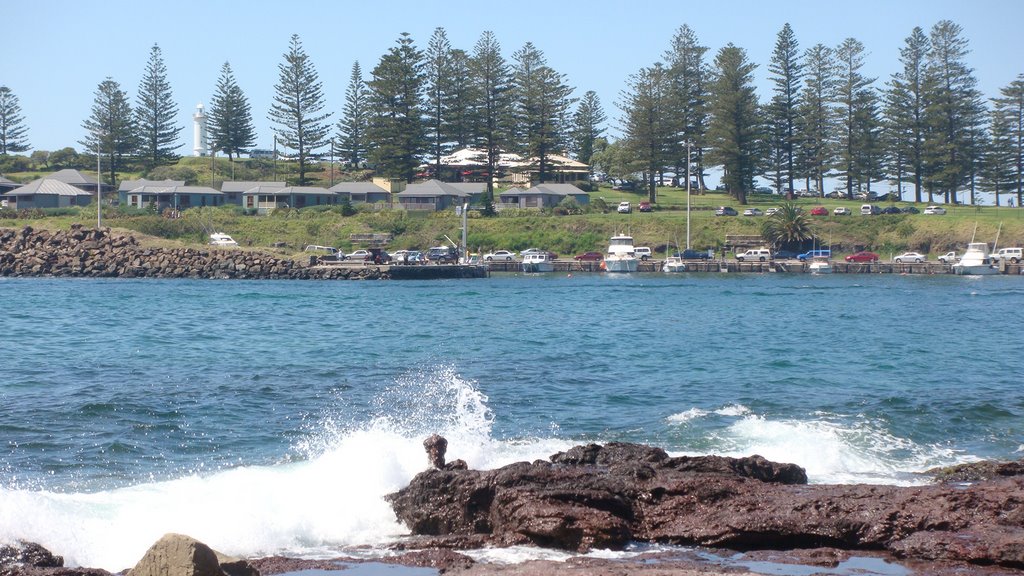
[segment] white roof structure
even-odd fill
[[[457,150],[446,156],[441,157],[440,164],[447,166],[485,166],[487,163],[487,154],[485,150],[473,148],[465,148]],[[499,153],[498,167],[511,167],[522,161],[519,155],[512,153]]]

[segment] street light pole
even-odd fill
[[[100,148],[100,139],[98,134],[97,137],[97,230],[101,229],[101,222],[102,186],[101,161]]]
[[[687,152],[686,175],[687,208],[686,217],[686,229],[687,233],[686,238],[686,249],[690,250],[690,208],[691,168],[690,164],[691,154],[691,143],[688,139],[686,142]]]

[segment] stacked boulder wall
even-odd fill
[[[936,485],[909,487],[865,485],[808,485],[805,472],[796,465],[772,463],[762,458],[689,457],[673,458],[658,448],[617,443],[577,447],[544,461],[514,464],[492,471],[430,469],[417,475],[409,486],[388,497],[399,519],[426,543],[444,546],[529,544],[578,551],[600,548],[619,549],[633,541],[724,547],[741,550],[833,547],[846,549],[887,550],[899,556],[924,559],[966,561],[1024,568],[1024,477],[1009,477],[971,485]]]
[[[133,278],[226,278],[253,279],[378,279],[388,277],[380,266],[342,267],[313,266],[251,250],[214,247],[206,249],[182,248],[147,248],[140,245],[134,236],[114,233],[109,228],[89,229],[77,224],[66,231],[37,231],[28,226],[20,230],[0,229],[0,276],[112,277]]]

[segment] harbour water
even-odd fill
[[[422,439],[435,431],[449,438],[449,455],[479,469],[536,459],[584,442],[629,441],[659,445],[673,454],[760,455],[805,466],[812,482],[916,484],[928,468],[987,458],[1019,458],[1024,450],[1024,398],[1020,384],[1024,286],[1017,277],[741,274],[623,275],[559,274],[495,275],[488,279],[392,282],[1,279],[3,354],[0,367],[0,541],[21,538],[41,543],[76,566],[128,569],[165,532],[187,533],[228,554],[313,556],[372,551],[405,533],[382,498],[427,466]]]

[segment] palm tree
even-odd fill
[[[762,226],[762,238],[772,246],[794,249],[815,237],[810,218],[795,203],[787,202],[782,205],[780,209],[765,220]]]

